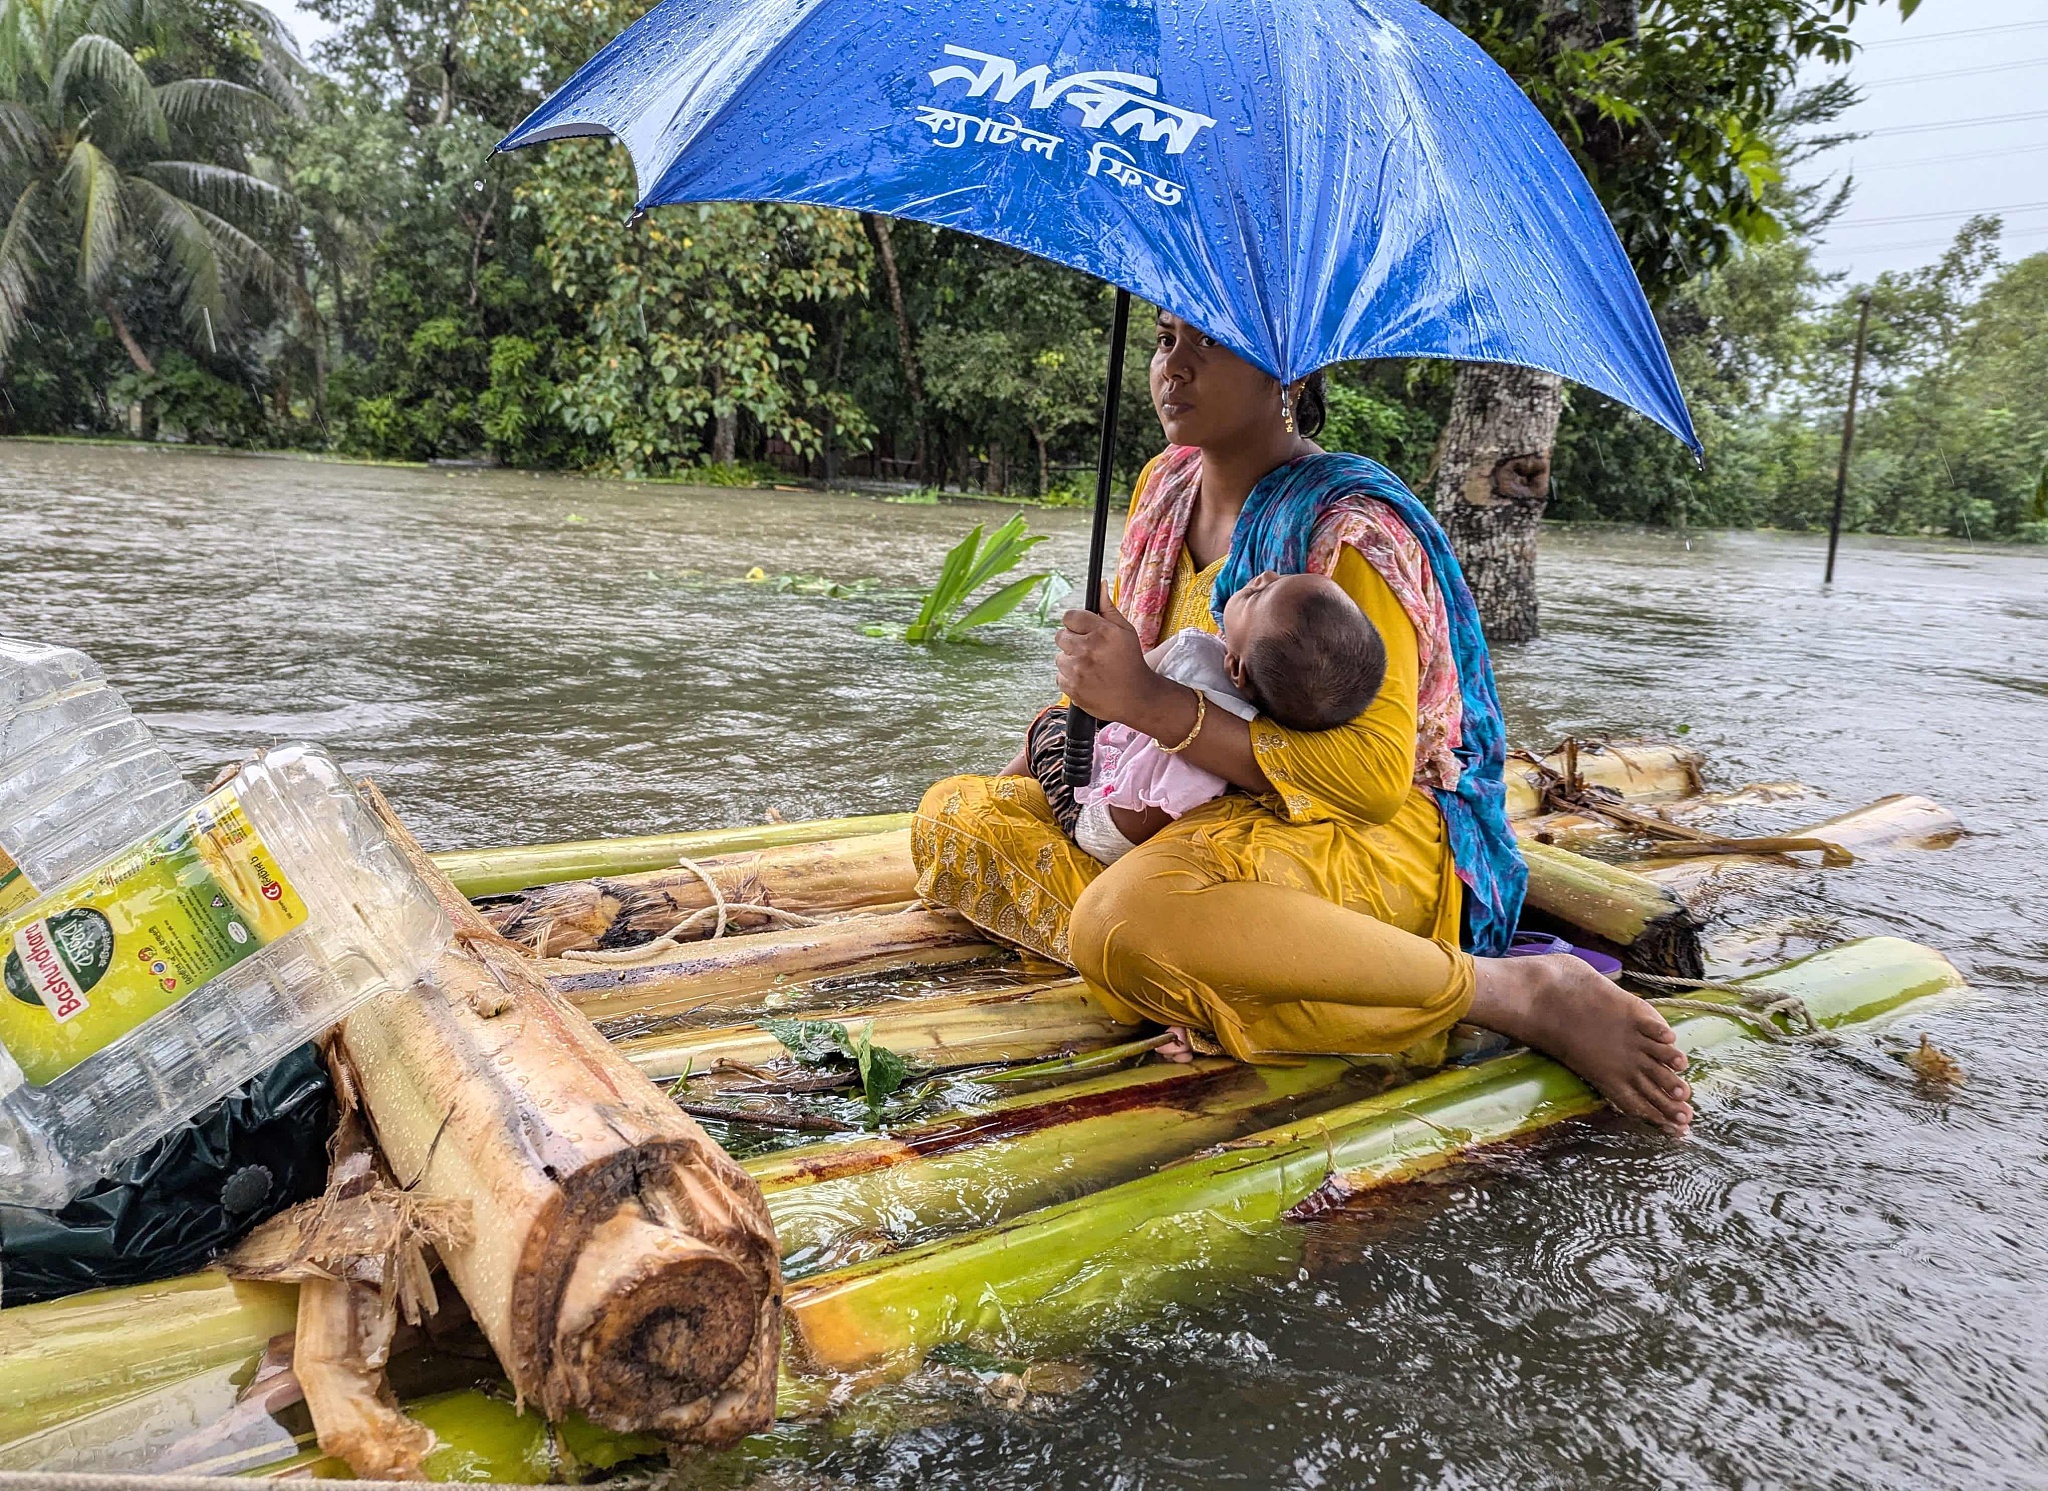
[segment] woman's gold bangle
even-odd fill
[[[1208,704],[1205,692],[1200,689],[1194,689],[1197,700],[1197,712],[1192,727],[1184,739],[1176,745],[1160,747],[1168,754],[1178,755],[1192,745],[1200,734],[1205,723]]]

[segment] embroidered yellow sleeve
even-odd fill
[[[1292,823],[1348,818],[1378,823],[1390,820],[1408,797],[1414,781],[1419,671],[1415,631],[1390,588],[1355,550],[1343,549],[1332,577],[1356,601],[1381,634],[1388,656],[1387,674],[1378,698],[1353,721],[1326,731],[1290,731],[1261,716],[1253,720],[1250,731],[1257,762],[1273,788],[1265,805]]]

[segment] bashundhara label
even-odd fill
[[[168,826],[0,925],[0,986],[0,1041],[29,1084],[42,1087],[304,922],[307,910],[244,814],[232,783]]]

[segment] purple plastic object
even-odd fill
[[[1614,978],[1621,974],[1623,965],[1620,960],[1606,953],[1575,945],[1560,937],[1540,932],[1517,931],[1505,956],[1509,957],[1569,954],[1587,963],[1605,977]]]

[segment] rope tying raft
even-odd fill
[[[708,938],[694,940],[716,941],[727,934],[731,914],[763,916],[778,926],[800,928],[818,926],[821,920],[764,904],[728,901],[716,879],[706,867],[688,856],[679,856],[677,864],[701,879],[712,897],[712,905],[694,910],[652,941],[633,948],[606,950],[571,949],[563,952],[564,959],[613,966],[635,966],[653,961],[684,946],[679,936],[708,917],[715,917],[715,925]]]
[[[1630,828],[1661,842],[1634,857],[1789,854],[1796,852],[1819,852],[1824,867],[1841,868],[1854,864],[1855,856],[1840,844],[1808,835],[1786,836],[1725,836],[1677,823],[1659,814],[1643,812],[1625,803],[1618,793],[1584,780],[1578,769],[1579,740],[1568,736],[1561,744],[1565,769],[1561,772],[1530,752],[1517,750],[1512,757],[1536,768],[1544,812],[1568,809]]]

